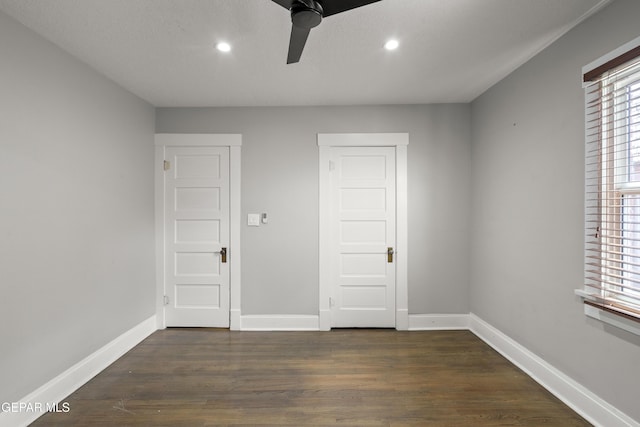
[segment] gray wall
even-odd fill
[[[242,158],[242,314],[318,314],[318,160],[317,133],[365,132],[406,132],[410,134],[408,169],[409,241],[409,314],[438,313],[468,313],[468,237],[470,150],[470,106],[457,104],[420,106],[207,108],[161,108],[156,111],[156,131],[160,133],[241,133],[243,137]],[[246,227],[246,213],[269,213],[269,224],[258,228]]]
[[[0,402],[13,402],[31,392],[124,332],[154,314],[153,142],[154,112],[152,107],[114,84],[6,16],[0,13],[0,222]]]
[[[640,35],[640,3],[636,0],[617,0],[601,12],[586,21],[473,102],[472,107],[472,181],[471,311],[634,418],[640,420],[637,389],[640,378],[640,337],[607,327],[584,316],[582,304],[572,291],[583,286],[584,105],[581,84],[581,67]]]

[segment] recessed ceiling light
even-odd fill
[[[384,46],[386,50],[394,50],[398,48],[399,44],[398,40],[392,39],[386,42]]]
[[[224,42],[219,42],[216,46],[217,49],[222,52],[228,52],[231,50],[231,46],[228,43]]]

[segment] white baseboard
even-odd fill
[[[242,315],[240,319],[240,330],[247,331],[319,331],[319,316],[315,315]]]
[[[240,315],[238,311],[239,321],[239,329],[245,331],[319,331],[317,330],[327,331],[331,329],[330,320],[330,310],[323,310],[317,315]],[[397,329],[402,330],[406,330],[409,323],[407,316],[406,312],[398,312],[400,321],[399,325]],[[232,325],[234,324],[232,312]]]
[[[408,316],[408,328],[410,331],[429,330],[469,330],[469,314],[417,314]]]
[[[19,400],[16,404],[28,405],[19,410],[0,411],[0,427],[7,427],[26,426],[37,419],[47,411],[46,404],[60,403],[58,410],[65,409],[61,402],[67,397],[151,334],[157,330],[156,316],[154,315],[126,332],[62,373],[36,390]],[[73,411],[73,407],[68,407],[68,410]]]
[[[602,399],[521,345],[475,315],[470,313],[469,320],[469,329],[476,335],[514,364],[588,421],[596,426],[609,427],[640,427],[639,423]]]

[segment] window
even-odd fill
[[[586,168],[585,263],[586,267],[584,296],[586,304],[616,315],[640,322],[640,46],[623,53],[584,74],[586,94]]]

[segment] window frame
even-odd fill
[[[640,103],[640,65],[629,75],[625,75],[618,81],[607,75],[611,70],[617,71],[631,61],[640,63],[640,36],[583,68],[583,86],[585,90],[585,135],[586,139],[585,170],[585,283],[584,289],[577,289],[575,293],[583,298],[585,314],[626,330],[640,336],[640,310],[635,309],[640,301],[640,242],[629,247],[624,241],[640,240],[640,226],[625,227],[625,200],[637,201],[630,209],[640,210],[640,176],[635,182],[631,179],[633,155],[631,143],[636,140],[640,151],[640,142],[634,136],[635,131],[619,133],[616,124],[621,123],[629,130],[630,102],[637,98]],[[621,101],[618,89],[637,85],[636,98],[629,98],[629,91],[625,89],[626,97]],[[633,305],[633,311],[624,310],[624,304]],[[640,212],[629,214],[636,217],[635,222],[639,222]],[[593,145],[597,146],[597,156],[593,154]],[[627,251],[639,251],[637,254],[629,255]],[[640,128],[637,132],[640,139]]]

